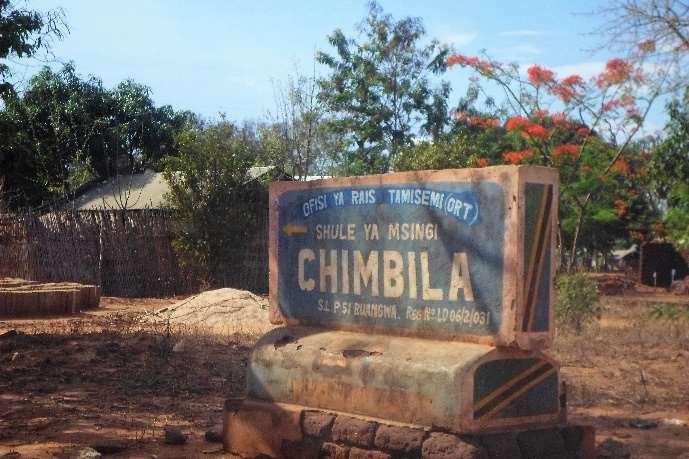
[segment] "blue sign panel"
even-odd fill
[[[324,326],[340,324],[361,327],[387,328],[405,331],[441,332],[447,334],[495,335],[502,325],[503,269],[505,235],[505,189],[495,181],[472,182],[403,183],[379,186],[329,187],[286,191],[278,196],[278,303],[283,316],[301,323]]]

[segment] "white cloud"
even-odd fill
[[[504,31],[498,34],[501,36],[508,37],[532,37],[543,36],[548,34],[548,32],[542,30],[526,29],[521,29],[517,30]]]
[[[585,79],[589,79],[599,74],[604,70],[606,63],[603,61],[587,61],[578,63],[561,65],[552,67],[552,70],[560,77],[565,77],[571,75],[578,75]]]
[[[453,45],[458,47],[467,45],[475,40],[479,33],[473,32],[467,32],[465,33],[457,33],[449,34],[443,37],[440,41]]]
[[[511,63],[513,62],[520,63],[529,62],[542,53],[542,49],[536,46],[530,45],[516,45],[503,48],[498,51],[496,55],[498,60]]]

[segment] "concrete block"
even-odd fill
[[[376,423],[372,421],[368,421],[347,416],[338,415],[335,420],[332,429],[332,439],[336,442],[340,442],[364,447],[368,447],[372,445],[374,439],[376,427]]]
[[[302,429],[304,434],[315,437],[324,438],[324,439],[330,436],[331,428],[336,415],[319,411],[305,411],[302,420]]]
[[[410,455],[416,455],[420,452],[423,441],[426,434],[425,430],[413,428],[396,426],[392,426],[381,424],[377,429],[374,441],[375,447],[381,450],[389,450]]]
[[[347,459],[349,454],[350,448],[349,446],[336,444],[336,443],[327,442],[322,444],[321,449],[321,459]]]
[[[458,436],[444,433],[431,433],[428,439],[423,442],[421,458],[426,459],[488,459],[488,455],[485,449],[481,446],[477,444],[462,440]]]
[[[391,459],[391,455],[382,451],[372,450],[364,450],[356,447],[352,447],[349,454],[349,459]]]

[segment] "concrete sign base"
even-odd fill
[[[512,427],[552,425],[562,420],[564,412],[561,408],[558,365],[540,352],[496,348],[485,345],[297,327],[287,327],[271,331],[259,340],[252,355],[249,373],[249,396],[254,398],[375,417],[390,421],[427,426],[434,426],[462,433]]]
[[[436,459],[449,458],[523,459],[536,457],[579,458],[595,458],[595,433],[592,427],[561,424],[541,429],[517,429],[508,431],[461,435],[435,427],[395,423],[374,418],[347,414],[329,410],[318,410],[297,405],[248,399],[244,401],[227,400],[224,413],[224,445],[226,451],[244,458],[297,458],[301,459],[334,458],[352,459],[365,458],[388,459],[399,457]]]

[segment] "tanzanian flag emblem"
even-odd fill
[[[558,377],[556,368],[549,362],[541,359],[503,359],[486,362],[477,368],[474,378],[474,405],[473,418],[483,420],[499,418],[512,418],[534,416],[557,413],[558,407]]]

